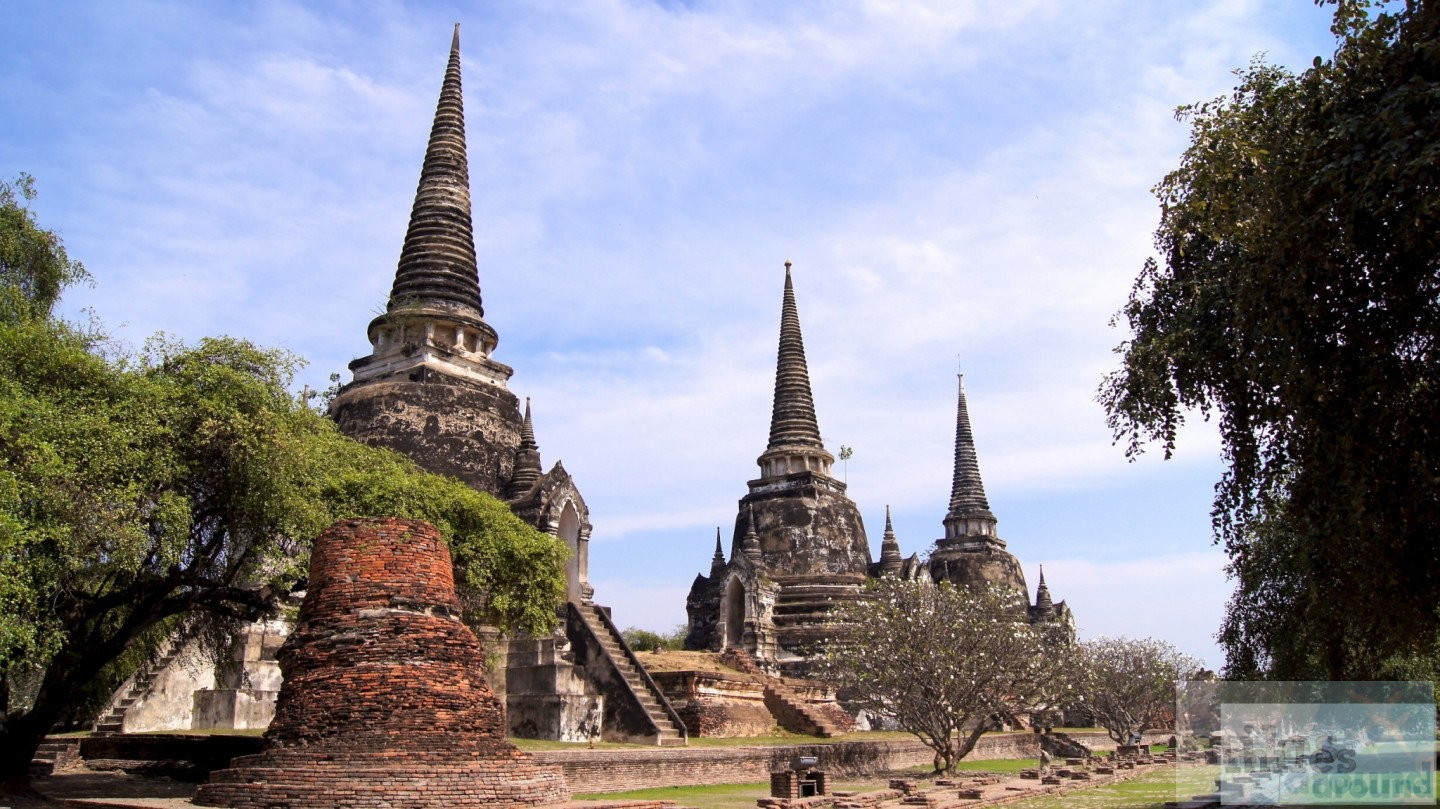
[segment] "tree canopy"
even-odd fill
[[[994,587],[978,591],[949,584],[885,579],[874,585],[864,600],[843,608],[835,618],[845,629],[844,640],[824,654],[820,668],[851,705],[891,719],[935,751],[935,772],[953,773],[956,763],[968,755],[981,735],[1024,712],[1051,707],[1066,687],[1068,644],[1051,642],[1025,621],[1024,609],[1010,589]]]
[[[425,473],[396,453],[355,443],[288,391],[297,357],[230,338],[204,339],[192,345],[161,337],[130,355],[101,352],[99,338],[49,316],[54,298],[27,274],[40,261],[0,278],[10,297],[39,303],[9,307],[0,314],[0,780],[22,780],[35,744],[94,684],[123,677],[115,667],[129,665],[171,631],[204,624],[216,627],[265,615],[305,575],[310,540],[338,518],[393,515],[426,520],[438,526],[450,544],[471,619],[510,628],[549,630],[564,592],[564,545],[518,520],[505,505],[454,480]],[[33,218],[0,213],[2,227],[38,228]],[[46,232],[20,235],[22,241],[47,243],[64,256],[58,237]]]
[[[1123,366],[1108,377],[1099,392],[1115,436],[1132,455],[1157,442],[1169,456],[1188,410],[1217,416],[1228,471],[1217,485],[1213,520],[1237,584],[1221,632],[1229,675],[1369,679],[1433,650],[1440,594],[1440,457],[1440,354],[1440,7],[1414,0],[1401,5],[1342,0],[1333,11],[1337,50],[1298,75],[1258,61],[1238,72],[1239,84],[1230,95],[1178,110],[1192,135],[1178,167],[1155,188],[1163,212],[1155,238],[1161,261],[1148,261],[1120,315],[1134,335],[1119,347]]]
[[[81,262],[70,260],[58,235],[38,226],[29,204],[36,196],[34,177],[21,172],[13,183],[0,180],[0,297],[0,308],[8,312],[23,312],[29,316],[48,317],[63,289],[75,283],[90,280]]]
[[[1179,652],[1172,644],[1158,640],[1102,637],[1080,643],[1074,660],[1073,695],[1075,706],[1089,714],[1097,725],[1106,729],[1110,738],[1118,743],[1128,743],[1133,734],[1151,728],[1173,728],[1177,688],[1182,679],[1201,670],[1202,666],[1199,660]]]

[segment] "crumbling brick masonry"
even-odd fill
[[[317,539],[312,554],[309,591],[301,608],[298,625],[278,654],[284,681],[263,753],[236,759],[230,769],[217,771],[195,797],[196,804],[251,809],[278,807],[387,807],[391,808],[524,806],[568,800],[568,789],[558,769],[541,766],[507,742],[504,712],[483,677],[483,651],[473,632],[460,622],[450,554],[438,532],[427,523],[384,518],[338,522]]]

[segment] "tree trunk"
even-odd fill
[[[9,720],[0,732],[0,795],[34,795],[29,776],[30,765],[38,748],[58,717],[58,710],[49,710],[40,715],[40,705],[37,709]]]

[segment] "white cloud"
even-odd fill
[[[1236,0],[1179,6],[1112,0],[1082,6],[1047,0],[1009,3],[860,1],[847,4],[700,4],[690,9],[613,1],[488,8],[379,4],[343,13],[281,1],[216,19],[203,7],[67,3],[68,26],[29,12],[32,35],[0,69],[0,101],[37,110],[24,128],[0,129],[0,158],[40,176],[40,213],[97,276],[98,287],[67,302],[92,306],[136,342],[160,328],[189,337],[226,332],[289,346],[313,359],[302,381],[323,388],[326,375],[367,350],[363,329],[388,290],[444,64],[450,22],[461,18],[471,182],[486,316],[501,334],[497,359],[515,366],[514,391],[531,396],[545,461],[564,459],[592,507],[598,565],[610,567],[602,601],[671,598],[677,610],[717,522],[727,526],[767,435],[783,259],[792,258],[822,435],[857,448],[850,490],[872,521],[888,501],[937,524],[949,486],[956,354],[963,361],[986,484],[1033,501],[1083,488],[1097,499],[1122,498],[1130,473],[1092,398],[1123,334],[1106,327],[1148,252],[1157,211],[1148,190],[1175,161],[1186,135],[1172,108],[1225,90],[1232,69],[1260,50],[1308,63],[1325,13]],[[1180,461],[1214,459],[1214,427],[1186,426]],[[47,116],[36,98],[70,98],[79,115]],[[1155,525],[1157,552],[1186,549],[1165,535],[1194,533]]]
[[[1045,563],[1046,580],[1057,598],[1064,598],[1076,614],[1081,639],[1105,636],[1151,637],[1170,641],[1182,651],[1205,660],[1208,667],[1217,670],[1224,662],[1214,637],[1219,628],[1224,606],[1233,588],[1224,575],[1225,556],[1219,549],[1202,552],[1102,563],[1081,559],[1060,559]],[[1031,572],[1031,582],[1038,582],[1038,571]]]

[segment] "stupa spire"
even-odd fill
[[[747,509],[748,524],[746,532],[742,538],[741,547],[742,554],[753,562],[758,562],[763,554],[755,524],[754,513],[753,509]]]
[[[949,508],[945,521],[947,539],[980,536],[995,539],[996,518],[990,510],[980,473],[965,393],[962,372],[959,379],[953,479]]]
[[[886,519],[881,551],[879,568],[882,575],[892,575],[900,572],[903,566],[903,560],[897,538],[894,532],[891,517],[890,507],[887,503],[886,510]]]
[[[429,381],[431,371],[444,375],[440,379],[504,387],[514,370],[490,357],[498,342],[496,331],[484,320],[474,241],[465,136],[458,26],[457,22],[407,230],[385,312],[371,322],[366,332],[373,348],[372,355],[350,363],[356,382],[384,378],[403,378],[413,381]]]
[[[514,498],[526,494],[542,476],[543,472],[539,448],[535,438],[529,397],[527,396],[521,430],[519,446],[516,451],[513,470],[509,486],[510,496]]]
[[[471,309],[475,317],[484,317],[474,244],[464,122],[459,43],[459,26],[457,22],[408,228],[387,309],[419,304],[443,305]]]
[[[823,446],[818,427],[791,273],[792,264],[787,260],[785,264],[785,277],[771,425],[767,449],[758,460],[765,478],[810,471],[829,476],[835,458]]]
[[[721,529],[717,525],[716,534],[716,542],[714,554],[712,558],[712,562],[710,578],[716,581],[723,572],[726,564],[722,548],[721,539]]]
[[[1043,569],[1043,565],[1040,566],[1039,583],[1037,589],[1035,608],[1042,610],[1049,610],[1053,609],[1053,603],[1051,595],[1045,580]]]
[[[538,444],[535,437],[532,418],[530,397],[527,396],[521,431],[520,445],[520,449],[538,450]]]

